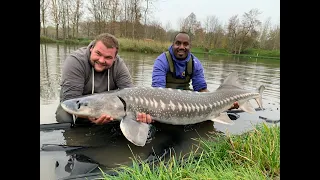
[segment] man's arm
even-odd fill
[[[205,80],[203,67],[201,63],[199,61],[196,63],[193,64],[197,64],[194,68],[194,74],[192,80],[193,87],[195,91],[204,92],[209,92],[209,90],[207,88],[207,84]],[[238,109],[239,107],[239,106],[238,102],[234,102],[233,106],[229,108],[231,109],[228,110],[234,109]]]
[[[76,58],[72,56],[68,56],[64,62],[64,64],[62,70],[62,82],[61,86],[62,96],[60,101],[64,101],[65,100],[82,96],[84,86],[85,78],[85,74],[84,65],[79,62]]]
[[[65,60],[62,69],[62,76],[60,98],[60,102],[70,99],[82,96],[84,86],[85,76],[84,71],[84,67],[76,58],[72,56],[68,56]],[[72,117],[72,115],[63,110],[61,106],[59,105],[56,112],[56,120],[59,122],[73,122]]]
[[[152,77],[152,87],[166,87],[166,75],[168,67],[161,59],[161,57],[165,57],[164,53],[161,55],[155,60],[153,68]],[[145,113],[138,113],[137,116],[137,121],[148,123],[154,122],[153,121],[150,115]],[[167,59],[163,59],[165,60]],[[166,62],[168,61],[164,61]]]
[[[198,61],[194,60],[194,69],[192,78],[192,82],[193,90],[195,91],[204,92],[208,92],[207,85],[204,75],[204,72],[202,64]]]
[[[164,63],[159,58],[155,60],[153,68],[152,77],[152,87],[166,87],[166,80],[167,68],[165,63]]]
[[[120,61],[117,67],[116,72],[116,77],[114,77],[114,78],[116,82],[115,82],[118,88],[121,89],[129,87],[133,87],[134,86],[132,80],[132,78],[128,69],[124,61]]]

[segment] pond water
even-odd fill
[[[251,129],[254,124],[268,121],[280,123],[280,60],[248,58],[228,56],[211,56],[203,55],[197,55],[203,65],[209,90],[213,91],[219,86],[226,75],[233,71],[239,72],[239,79],[245,89],[254,90],[262,84],[265,85],[266,89],[263,94],[264,111],[258,111],[254,114],[242,113],[237,114],[241,116],[236,120],[234,125],[230,126],[217,123],[213,123],[209,121],[191,126],[174,126],[157,123],[153,125],[153,133],[145,147],[137,147],[127,141],[119,131],[119,124],[115,123],[105,126],[98,126],[73,128],[65,127],[67,128],[45,129],[40,130],[40,162],[41,166],[40,171],[41,179],[55,179],[72,177],[81,174],[92,172],[96,172],[98,166],[104,169],[108,169],[116,167],[120,164],[125,164],[130,165],[133,154],[139,156],[142,160],[151,159],[156,155],[163,155],[171,149],[176,153],[188,153],[197,143],[192,139],[199,137],[208,138],[207,134],[223,133],[240,134]],[[59,85],[61,77],[61,67],[65,57],[80,46],[74,46],[51,44],[40,44],[40,126],[44,127],[55,122],[55,111],[59,101]],[[153,63],[155,59],[159,54],[147,54],[132,52],[120,52],[120,55],[125,61],[133,78],[134,84],[138,86],[151,86],[151,78]],[[253,100],[252,105],[258,107]],[[81,149],[76,147],[81,145]]]

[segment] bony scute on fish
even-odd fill
[[[78,98],[67,100],[61,103],[62,108],[68,112],[75,115],[82,116],[99,117],[103,114],[107,114],[120,121],[120,128],[125,137],[131,142],[138,146],[144,146],[146,142],[150,126],[148,124],[136,121],[136,113],[143,112],[150,114],[153,120],[163,123],[177,125],[183,125],[199,123],[207,120],[211,120],[220,123],[232,125],[234,123],[229,117],[225,111],[229,109],[236,100],[239,104],[239,109],[249,113],[254,113],[255,110],[248,100],[255,99],[259,107],[262,108],[262,94],[265,88],[262,84],[255,92],[243,89],[238,80],[238,76],[237,72],[232,72],[215,91],[202,93],[166,88],[138,87],[121,89],[109,92],[99,93]]]

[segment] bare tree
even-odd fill
[[[74,8],[70,8],[70,12],[72,27],[72,38],[78,37],[79,31],[79,23],[80,19],[83,14],[83,11],[81,9],[83,5],[83,0],[71,0],[70,3],[70,7],[76,7],[73,9]]]
[[[40,33],[41,35],[41,22],[42,24],[42,29],[43,33],[42,33],[45,37],[47,35],[46,32],[46,25],[47,13],[47,9],[49,5],[50,1],[48,0],[40,0],[40,18],[41,16],[40,20],[41,18],[40,23]]]
[[[267,45],[266,49],[275,50],[280,50],[280,25],[275,25],[275,27],[273,27],[270,31],[268,35]]]
[[[237,49],[238,37],[238,29],[240,25],[239,24],[239,20],[238,15],[233,15],[229,20],[228,26],[227,28],[228,32],[227,37],[228,35],[228,41],[229,51],[233,53],[236,53]]]
[[[238,54],[240,54],[243,49],[244,49],[246,45],[249,46],[258,35],[258,31],[256,29],[260,24],[261,26],[261,22],[257,17],[257,16],[262,13],[257,9],[253,9],[248,12],[249,13],[244,13],[242,23],[240,27],[239,34],[239,41]]]
[[[216,16],[207,16],[205,23],[205,30],[206,34],[205,39],[205,47],[207,48],[211,48],[213,44],[213,48],[216,48],[220,39],[221,39],[223,35],[223,31],[222,24],[221,24]]]
[[[170,21],[167,21],[165,27],[165,29],[167,32],[171,30],[172,29],[172,25]]]
[[[128,22],[129,10],[128,12],[129,7],[129,3],[127,1],[129,0],[124,0],[124,10],[125,8],[124,13],[125,19],[124,17],[125,25],[125,29],[124,36],[127,37],[128,26]]]
[[[109,24],[109,32],[113,34],[115,34],[116,27],[117,25],[116,21],[120,18],[120,4],[119,0],[109,0],[110,17],[110,21],[111,21]]]
[[[147,38],[147,29],[148,31],[147,24],[147,12],[148,14],[150,0],[145,0],[146,4],[146,6],[144,10],[144,26],[145,32],[144,30],[145,36],[143,37]]]
[[[97,32],[99,27],[98,28],[97,21],[99,21],[100,20],[98,15],[97,12],[97,8],[96,6],[98,2],[98,0],[90,0],[88,4],[87,3],[87,8],[90,14],[91,16],[92,14],[94,25],[94,31]]]
[[[58,2],[60,9],[58,10],[60,10],[59,14],[61,14],[60,23],[61,25],[62,23],[62,27],[63,39],[64,39],[68,38],[69,32],[69,1],[71,0],[66,0],[62,1],[63,0],[59,1]]]
[[[182,27],[182,31],[184,31],[188,32],[192,34],[195,34],[195,30],[200,26],[200,22],[198,20],[197,22],[196,15],[192,12],[188,17],[184,19],[184,22]]]
[[[177,22],[179,25],[179,29],[181,32],[186,25],[185,24],[185,19],[183,18],[179,18],[177,21]]]
[[[172,28],[172,26],[170,21],[167,21],[164,29],[166,32],[166,40],[172,41],[170,40],[172,40],[171,36],[172,32],[171,34]]]
[[[222,24],[219,24],[215,32],[213,44],[214,46],[214,48],[222,48],[223,46],[223,38],[225,34],[225,30],[223,28]]]
[[[131,15],[132,30],[131,34],[132,39],[134,39],[138,37],[138,29],[140,24],[141,16],[141,4],[140,0],[131,0],[130,3],[130,10],[131,14],[130,17]]]
[[[269,18],[267,18],[265,22],[264,22],[262,27],[261,30],[260,36],[259,39],[259,47],[261,48],[265,48],[266,46],[267,39],[268,37],[268,33],[270,32],[271,18],[270,16]]]
[[[59,0],[51,0],[52,4],[51,2],[51,11],[54,24],[55,22],[56,32],[56,39],[60,38],[59,37],[59,24],[61,16],[60,11],[60,7],[61,9],[60,5]]]
[[[190,37],[192,40],[194,45],[197,44],[201,44],[201,40],[202,41],[200,37],[197,38],[196,33],[196,32],[200,33],[198,32],[202,31],[201,25],[200,21],[197,21],[196,15],[192,12],[189,16],[185,18],[182,24],[182,28],[179,30],[183,31],[188,32]]]
[[[88,8],[88,9],[92,16],[94,20],[95,34],[95,35],[98,34],[102,33],[106,28],[106,22],[108,18],[108,8],[107,10],[108,5],[108,1],[106,0],[90,0],[90,2]]]
[[[150,25],[148,32],[150,33],[150,38],[153,39],[163,41],[166,39],[166,34],[165,30],[161,27],[161,22],[155,20],[151,22]]]
[[[152,6],[154,2],[158,1],[156,0],[143,0],[145,1],[144,14],[144,26],[145,32],[144,30],[145,36],[143,37],[147,38],[147,33],[148,35],[147,30],[148,32],[147,24],[147,20],[148,16],[151,11],[149,10],[151,10],[150,6]]]
[[[88,38],[92,38],[96,35],[95,30],[95,24],[96,24],[90,17],[86,17],[86,20],[82,22],[79,22],[79,34]]]
[[[153,4],[157,0],[40,0],[40,35],[44,35],[59,38],[92,37],[103,32],[109,32],[117,36],[124,37],[130,37],[134,39],[150,38],[162,41],[172,40],[177,31],[172,30],[172,22],[168,21],[163,28],[160,22],[152,17],[153,8]],[[229,52],[234,53],[242,53],[248,48],[255,47],[278,50],[280,49],[280,25],[271,28],[270,18],[263,23],[263,27],[259,29],[261,22],[257,19],[260,13],[257,9],[253,9],[243,15],[241,21],[236,14],[229,19],[225,28],[215,15],[209,15],[204,22],[204,27],[197,19],[195,14],[191,13],[185,18],[180,18],[178,22],[180,30],[189,32],[193,43],[208,50],[214,48],[228,48]],[[48,25],[52,19],[54,27]]]

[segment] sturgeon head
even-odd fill
[[[114,120],[120,120],[120,128],[123,134],[129,141],[138,146],[144,146],[147,140],[149,130],[150,126],[146,123],[143,123],[136,120],[135,114],[130,112],[126,113],[126,106],[125,108],[126,103],[123,99],[119,98],[115,93],[103,93],[85,96],[78,98],[70,99],[62,102],[61,105],[63,109],[69,113],[77,116],[81,116],[98,118],[104,114],[110,115]]]
[[[72,99],[66,100],[61,103],[62,108],[69,113],[77,116],[81,116],[98,118],[102,115],[105,114],[109,115],[115,119],[120,120],[124,115],[125,117],[125,110],[124,103],[115,95],[108,94],[106,93],[101,93],[103,94],[98,94],[90,95]]]

